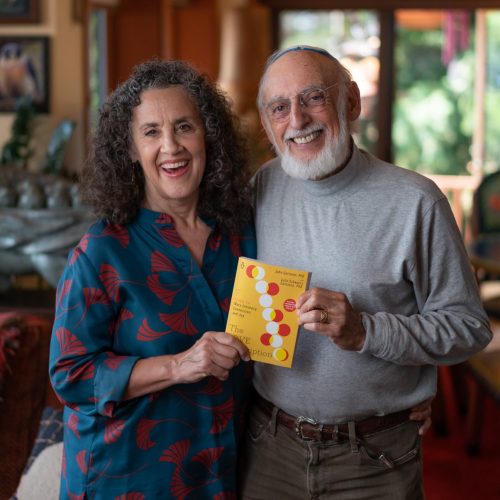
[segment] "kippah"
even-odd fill
[[[290,52],[303,51],[308,51],[317,53],[336,61],[336,58],[331,55],[328,51],[322,48],[306,45],[296,45],[283,49],[279,50],[272,54],[268,59],[266,63],[266,68],[267,68],[284,55]]]

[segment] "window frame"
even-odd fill
[[[300,10],[372,10],[378,13],[380,25],[380,49],[379,56],[380,64],[379,87],[379,97],[376,120],[378,131],[392,130],[395,83],[394,57],[395,47],[395,11],[401,9],[435,10],[456,9],[474,10],[485,9],[500,9],[500,0],[380,0],[376,1],[362,0],[262,0],[260,1],[270,9],[272,30],[271,41],[273,50],[278,49],[281,36],[279,17],[281,11]],[[379,133],[375,153],[380,158],[389,162],[393,161],[392,142],[392,133]]]

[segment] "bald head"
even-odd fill
[[[330,80],[337,79],[339,83],[343,83],[346,87],[352,79],[350,72],[333,56],[323,48],[304,45],[298,45],[276,51],[267,59],[259,85],[257,101],[258,108],[262,109],[264,102],[264,95],[267,77],[270,69],[280,60],[288,56],[297,61],[300,66],[300,60],[316,61],[315,65],[325,73],[325,78],[330,78]],[[277,71],[280,72],[279,65]]]

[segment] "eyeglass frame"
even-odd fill
[[[336,82],[324,88],[322,87],[312,87],[302,91],[293,96],[288,98],[278,97],[273,99],[264,106],[267,115],[270,120],[275,123],[281,123],[289,119],[292,107],[291,106],[293,99],[299,98],[299,104],[301,108],[313,113],[321,111],[327,103],[327,91],[333,87],[337,86],[340,82]],[[281,119],[276,119],[272,114],[270,107],[274,104],[281,101],[288,102],[289,108],[288,113]],[[325,93],[325,102],[315,105],[307,104],[304,100],[302,96],[310,92],[320,91]],[[313,111],[316,107],[317,111]]]

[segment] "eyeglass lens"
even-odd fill
[[[296,96],[299,100],[300,105],[309,111],[316,112],[320,111],[325,106],[327,99],[327,90],[336,85],[335,84],[323,89],[321,88],[317,88],[309,89],[300,93]],[[270,117],[273,121],[283,121],[288,118],[291,110],[291,99],[287,98],[288,99],[280,99],[270,104],[267,109]]]

